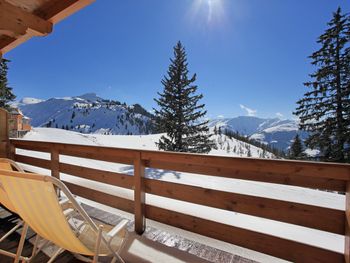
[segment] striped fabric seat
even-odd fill
[[[17,170],[18,171],[23,172],[22,168],[18,166],[15,162],[9,159],[4,158],[0,158],[0,169],[2,170],[13,171]],[[17,213],[16,212],[12,204],[2,186],[1,177],[0,179],[0,204],[4,206],[9,210],[15,213]]]
[[[12,204],[15,210],[22,218],[37,234],[64,249],[74,253],[89,256],[94,256],[97,262],[98,256],[108,254],[122,261],[116,251],[121,246],[126,234],[125,226],[127,222],[123,222],[121,226],[115,226],[119,227],[115,236],[111,237],[95,224],[80,205],[76,201],[66,186],[60,181],[54,177],[10,171],[6,170],[0,170],[0,178],[3,188]],[[85,223],[84,227],[85,231],[76,231],[69,223],[69,221],[62,209],[55,191],[55,187],[61,190],[70,201],[73,207],[83,219]],[[115,241],[109,242],[108,238],[121,241],[115,244]],[[94,246],[90,245],[93,241]],[[86,233],[89,233],[87,237]]]

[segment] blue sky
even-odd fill
[[[104,0],[97,0],[93,4],[56,25],[52,34],[44,38],[34,38],[5,55],[10,61],[9,81],[19,99],[25,97],[47,98],[79,95],[89,92],[94,92],[105,98],[114,99],[130,104],[139,103],[149,110],[156,106],[153,100],[157,92],[163,90],[160,82],[167,69],[174,45],[180,39],[187,50],[190,73],[197,73],[197,82],[210,118],[221,116],[229,117],[251,114],[261,117],[274,117],[278,115],[290,118],[295,107],[295,102],[306,92],[302,83],[308,80],[308,74],[312,72],[308,56],[317,49],[316,38],[324,31],[333,11],[340,5],[345,12],[350,12],[350,1],[346,0],[169,0],[130,0],[126,1]]]

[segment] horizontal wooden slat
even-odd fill
[[[85,145],[81,145],[58,143],[36,141],[14,140],[12,138],[11,143],[14,144],[18,148],[31,150],[44,151],[50,152],[52,148],[56,150],[61,154],[77,157],[112,162],[127,164],[133,165],[133,160],[137,154],[137,150],[124,149],[109,147],[91,146]]]
[[[41,159],[38,158],[21,155],[15,154],[14,156],[14,160],[18,162],[28,164],[30,165],[39,167],[47,169],[51,169],[51,164],[49,160]]]
[[[245,229],[227,225],[188,215],[164,209],[149,205],[146,205],[146,214],[147,218],[166,224],[189,231],[220,240],[257,251],[287,260],[294,262],[320,263],[321,262],[344,262],[344,255],[338,253],[319,248],[293,241]]]
[[[236,169],[235,167],[231,168],[208,166],[180,163],[166,162],[155,160],[150,160],[146,162],[148,167],[160,169],[169,170],[199,174],[203,175],[216,176],[237,179],[257,181],[271,183],[295,186],[305,187],[317,189],[325,189],[327,190],[345,192],[345,180],[340,180],[328,178],[324,178],[310,177],[292,174],[288,175],[281,173],[273,173],[254,171]]]
[[[102,161],[103,161],[126,164],[131,165],[133,164],[132,159],[132,158],[123,157],[121,153],[121,155],[117,154],[110,154],[105,151],[102,149],[89,149],[84,151],[84,149],[79,149],[73,148],[71,149],[61,149],[59,150],[61,154],[75,157],[84,158]]]
[[[145,179],[147,193],[198,204],[226,210],[270,219],[303,226],[331,232],[338,234],[344,235],[345,212],[338,210],[285,201],[277,200],[261,197],[245,195],[221,191],[199,187],[168,182],[150,179]]]
[[[51,148],[53,148],[49,146],[51,145],[44,146],[44,145],[37,146],[39,145],[33,144],[21,144],[17,145],[17,143],[15,144],[11,142],[17,149],[20,149],[32,151],[47,152],[47,153],[51,152]]]
[[[59,168],[60,172],[76,176],[83,178],[100,182],[108,184],[126,188],[131,189],[133,188],[133,176],[128,175],[124,174],[107,171],[105,171],[74,165],[64,163],[60,163]]]
[[[242,171],[259,172],[265,174],[271,173],[285,175],[294,175],[312,177],[317,177],[341,180],[350,180],[350,165],[331,163],[312,162],[284,160],[260,159],[250,158],[214,156],[195,154],[148,151],[142,151],[142,159],[146,161],[155,161],[180,164],[191,166],[213,167],[221,169],[226,168],[231,169],[235,169],[238,171]]]
[[[88,188],[84,187],[64,181],[63,181],[65,185],[69,188],[70,191],[76,195],[96,202],[125,211],[131,213],[133,213],[134,209],[134,202],[131,200],[116,196],[108,194]]]

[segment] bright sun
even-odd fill
[[[196,16],[200,15],[201,16],[205,16],[208,24],[211,24],[220,19],[223,15],[223,0],[194,0],[194,2],[192,12],[193,10],[192,15]]]

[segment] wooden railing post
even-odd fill
[[[53,148],[52,147],[50,154],[51,160],[50,164],[51,172],[51,176],[56,178],[59,179],[60,179],[59,164],[59,153],[57,149]],[[57,195],[60,196],[60,193],[56,187],[56,189]]]
[[[144,232],[145,228],[145,186],[144,181],[145,167],[144,163],[141,158],[141,152],[139,152],[136,157],[134,161],[134,214],[135,228],[135,232],[140,235]]]
[[[5,109],[1,108],[0,109],[0,158],[3,157],[9,157],[9,138],[8,119],[8,113]]]
[[[59,169],[59,154],[58,150],[54,149],[51,149],[51,176],[52,176],[58,179],[60,178]]]
[[[345,226],[345,261],[346,263],[350,263],[350,181],[347,182],[346,193],[346,201]]]
[[[15,160],[16,149],[14,145],[9,141],[8,142],[8,158],[14,160]]]

